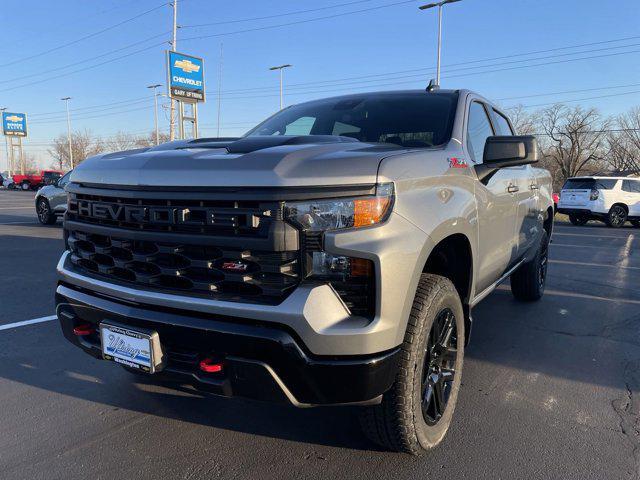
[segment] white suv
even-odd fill
[[[616,177],[595,177],[576,177],[568,179],[562,188],[558,205],[558,212],[567,214],[572,224],[577,225],[583,225],[592,219],[604,221],[608,226],[616,228],[621,227],[628,220],[636,227],[640,227],[640,178]]]

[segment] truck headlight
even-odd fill
[[[375,195],[352,198],[336,199],[326,199],[287,203],[285,213],[286,217],[306,232],[322,232],[332,230],[348,228],[356,228],[374,225],[385,221],[391,212],[394,198],[394,188],[392,183],[377,185]]]

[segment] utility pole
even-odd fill
[[[462,1],[460,0],[444,0],[437,3],[432,3],[420,6],[419,9],[424,10],[430,9],[438,6],[438,32],[437,55],[437,64],[436,85],[440,86],[441,57],[442,30],[442,7],[447,4]]]
[[[147,88],[152,89],[154,98],[154,114],[155,136],[155,144],[159,146],[159,137],[158,114],[158,105],[156,89],[162,85],[160,84],[148,85]]]
[[[284,106],[283,95],[283,70],[286,68],[292,67],[292,65],[290,64],[283,64],[285,65],[275,66],[270,68],[271,71],[279,70],[280,76],[280,110],[282,110]]]
[[[67,118],[68,134],[68,149],[70,165],[71,169],[75,168],[72,149],[71,132],[70,116],[69,107],[69,101],[72,97],[65,97],[60,99],[65,101],[66,107]]]
[[[218,83],[218,88],[217,111],[217,137],[220,138],[220,132],[221,110],[221,103],[222,85],[223,63],[223,45],[221,42],[220,47],[219,74]]]
[[[178,0],[173,0],[171,4],[173,8],[173,33],[171,45],[171,50],[175,52],[177,45],[177,6]],[[175,138],[175,115],[176,107],[174,99],[170,98],[170,139],[172,142]]]
[[[13,174],[13,167],[12,162],[10,158],[9,151],[8,141],[6,136],[4,136],[5,140],[6,159],[7,163],[7,170],[10,176],[14,175]],[[7,110],[7,107],[4,107],[0,108],[0,115],[5,111]]]

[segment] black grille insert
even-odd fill
[[[276,304],[282,301],[300,281],[298,251],[274,252],[225,247],[191,245],[130,239],[69,229],[67,241],[70,251],[72,264],[85,273],[112,281],[129,283],[155,289],[175,291],[218,299],[243,301],[252,300],[262,303]]]

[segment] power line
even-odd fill
[[[163,7],[169,4],[167,2],[134,16],[110,26],[61,45],[56,46],[32,55],[20,58],[4,64],[0,64],[0,68],[12,65],[33,59],[70,46],[94,37],[137,19]]]
[[[129,53],[103,62],[80,69],[62,74],[47,78],[42,79],[24,84],[0,90],[0,92],[12,91],[17,89],[42,83],[55,79],[65,77],[73,74],[78,73],[98,67],[125,58],[127,58],[133,55],[144,52],[165,44],[167,42],[161,42]]]
[[[258,27],[222,33],[197,36],[182,38],[181,41],[186,41],[197,40],[238,34],[284,27],[334,18],[377,10],[390,7],[412,3],[414,3],[418,0],[406,0],[402,1],[353,11],[308,19],[290,22],[281,24]]]
[[[227,24],[240,23],[258,20],[262,20],[302,14],[326,10],[364,3],[372,1],[373,0],[359,0],[350,2],[311,9],[284,13],[265,16],[231,20],[200,24],[188,25],[181,25],[182,29],[206,27],[211,26],[215,26]]]
[[[109,56],[110,55],[147,42],[154,39],[167,35],[171,32],[167,31],[144,39],[124,46],[104,53],[96,56],[94,56],[65,65],[48,70],[21,76],[10,79],[0,80],[0,84],[15,82],[27,78],[35,77],[53,72],[67,69],[78,65]]]
[[[70,112],[74,112],[102,107],[120,104],[127,104],[138,101],[144,99],[148,99],[148,95],[143,97],[138,97],[131,99],[114,102],[109,103],[90,106],[71,109],[70,108]],[[66,113],[66,110],[58,110],[58,111],[31,113],[28,115],[32,118],[35,117]]]
[[[596,45],[600,44],[613,43],[627,40],[640,38],[640,36],[636,36],[597,42],[593,42],[579,45],[575,45],[544,50],[525,52],[490,58],[471,60],[444,65],[443,68],[455,67],[475,63],[482,63],[497,60],[537,54]],[[335,83],[345,80],[354,80],[416,72],[433,72],[435,67],[424,67],[377,74],[371,74],[362,76],[346,77],[329,80],[322,80],[311,82],[297,83],[289,84],[288,89],[300,86],[308,86],[327,83]],[[254,88],[230,90],[225,93],[236,93],[260,90],[275,90],[275,87],[252,87]],[[602,50],[588,50],[590,51],[567,53],[563,56],[582,53],[587,53]],[[632,45],[608,47],[611,49],[616,48],[622,48],[630,46],[636,46],[639,44],[630,44]],[[517,62],[536,60],[538,59],[524,59]],[[482,68],[488,65],[468,68]],[[554,58],[552,57],[543,57],[546,58]],[[496,64],[501,65],[506,63]]]
[[[589,97],[577,99],[565,100],[553,102],[544,103],[529,105],[523,105],[522,108],[533,108],[537,107],[553,105],[557,104],[575,102],[598,99],[614,97],[640,93],[640,89],[635,91],[627,92]]]

